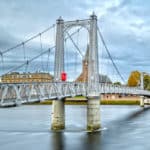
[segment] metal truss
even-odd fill
[[[55,100],[60,100],[63,98],[78,96],[79,95],[88,96],[88,94],[87,83],[66,82],[50,82],[48,83],[34,83],[14,84],[0,84],[0,106],[10,106],[17,105],[25,103],[29,103],[39,101],[43,101],[52,99]],[[139,95],[150,96],[150,91],[143,90],[140,88],[135,88],[124,86],[116,86],[116,85],[100,83],[98,89],[100,94],[116,94],[124,94]]]

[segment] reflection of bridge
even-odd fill
[[[139,88],[132,88],[125,86],[120,86],[109,84],[105,84],[99,83],[99,73],[98,50],[98,43],[97,34],[98,32],[111,60],[118,74],[122,77],[111,56],[106,46],[103,38],[101,34],[97,25],[97,16],[94,14],[92,14],[89,19],[64,22],[63,18],[59,18],[57,21],[56,44],[56,46],[52,47],[51,49],[55,48],[55,54],[54,77],[54,82],[40,83],[30,83],[0,84],[0,99],[1,97],[0,104],[2,106],[6,106],[37,101],[42,101],[50,99],[54,99],[53,103],[52,116],[52,129],[64,129],[65,125],[64,104],[64,99],[67,97],[72,97],[77,95],[81,95],[86,96],[88,100],[87,115],[87,129],[92,131],[100,128],[100,115],[99,102],[101,93],[117,93],[124,94],[141,95],[141,103],[143,103],[143,96],[150,96],[150,92]],[[86,29],[88,33],[89,37],[89,41],[88,72],[88,83],[68,82],[61,82],[61,74],[64,70],[64,41],[68,38],[64,38],[64,34],[68,35],[68,37],[71,40],[78,52],[82,55],[82,53],[78,47],[78,45],[72,39],[73,32],[71,36],[68,31],[73,27],[76,27],[79,26]],[[27,66],[35,59],[44,54],[45,54],[51,50],[49,48],[47,51],[43,52],[39,55],[29,60],[27,60],[22,64],[14,68],[9,71],[14,71],[22,67]],[[1,53],[2,59],[4,54],[20,46],[24,48],[26,43],[38,36],[41,38],[42,32],[34,37],[20,44]],[[46,29],[43,33],[47,31]]]

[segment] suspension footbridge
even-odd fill
[[[1,58],[1,66],[3,73],[8,74],[14,72],[19,71],[23,68],[27,74],[30,67],[33,72],[33,68],[39,67],[48,68],[49,66],[48,64],[50,60],[54,60],[53,70],[54,77],[53,81],[49,82],[33,82],[11,83],[0,83],[0,106],[11,106],[19,104],[28,103],[38,101],[43,101],[51,99],[53,100],[52,125],[52,129],[65,129],[64,101],[64,99],[68,97],[72,97],[80,95],[86,96],[88,100],[87,115],[87,129],[92,131],[101,128],[100,119],[100,115],[99,102],[101,94],[108,94],[110,93],[137,95],[141,96],[141,104],[144,100],[144,96],[150,97],[150,92],[140,87],[129,87],[125,85],[117,85],[105,83],[101,83],[99,79],[99,68],[102,64],[99,64],[99,60],[98,47],[99,43],[98,36],[105,48],[111,62],[118,75],[123,82],[124,79],[113,59],[108,49],[99,27],[97,23],[97,16],[93,13],[89,18],[84,20],[65,21],[60,17],[56,22],[56,26],[55,24],[27,40],[8,49],[4,50],[0,52]],[[81,31],[83,29],[87,31],[88,39],[89,50],[88,61],[88,77],[87,82],[62,81],[61,76],[62,72],[65,72],[65,41],[70,40],[75,48],[77,53],[83,58],[83,51],[79,48],[78,43],[74,41],[73,36]],[[51,46],[47,45],[45,51],[42,41],[42,35],[52,30],[56,30],[56,34],[55,39],[56,39]],[[34,40],[35,44],[38,37],[40,40],[40,48],[41,50],[39,54],[35,55],[31,53],[35,52],[25,45]],[[14,66],[5,70],[8,61],[7,57],[14,57],[14,55],[19,62]],[[43,59],[47,59],[47,65],[42,63]],[[37,65],[34,61],[40,58],[40,61]],[[78,28],[71,33],[68,32],[74,28]],[[18,49],[20,56],[14,51]],[[23,52],[20,52],[20,48],[22,48]],[[31,64],[34,64],[34,67],[31,67]],[[83,39],[86,38],[82,34]],[[29,57],[30,54],[32,55]]]

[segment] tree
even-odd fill
[[[139,85],[140,83],[140,72],[138,71],[132,71],[128,79],[128,86],[134,87]]]
[[[136,86],[140,86],[140,81],[141,73],[138,71],[135,71],[131,72],[131,73],[128,79],[128,86],[135,87]],[[150,90],[150,76],[148,75],[144,75],[144,89],[149,90]]]
[[[115,85],[121,85],[121,83],[117,81],[117,82],[112,83]]]
[[[144,78],[144,89],[149,90],[150,90],[150,76],[149,75],[145,75]]]

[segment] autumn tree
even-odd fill
[[[140,85],[140,81],[141,73],[138,71],[135,71],[131,72],[131,73],[128,80],[128,86],[131,86],[132,87]],[[144,76],[144,89],[149,90],[150,90],[150,76],[146,74]]]
[[[131,72],[131,73],[128,79],[128,86],[134,87],[139,85],[140,83],[140,72],[138,71],[135,71]]]

